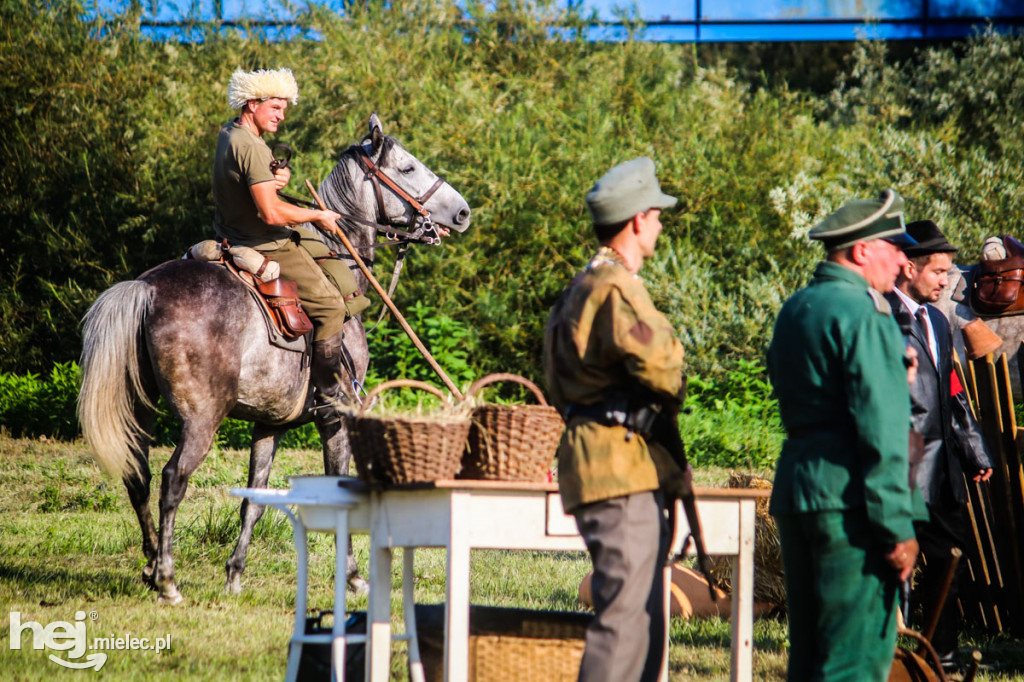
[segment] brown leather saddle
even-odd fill
[[[1006,258],[997,260],[981,260],[975,270],[970,289],[970,306],[975,313],[981,316],[992,317],[1015,315],[1024,313],[1024,299],[1021,295],[1021,290],[1024,283],[1024,245],[1009,235],[1002,235],[1002,240],[1007,254]]]
[[[313,330],[313,324],[301,304],[298,294],[297,284],[293,281],[277,278],[263,283],[259,278],[259,274],[254,274],[240,268],[232,262],[230,258],[224,258],[225,265],[238,276],[241,281],[258,295],[254,297],[264,308],[269,318],[281,334],[288,338],[297,338],[305,335]]]
[[[188,250],[186,258],[221,264],[237,277],[249,290],[253,298],[260,307],[267,321],[272,342],[288,349],[297,342],[299,346],[294,350],[301,350],[304,344],[297,340],[312,331],[313,325],[302,307],[295,282],[279,278],[263,281],[263,277],[272,260],[255,250],[243,247],[231,248],[226,239],[218,243],[213,240],[206,240],[195,245]]]

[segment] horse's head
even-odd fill
[[[368,222],[377,224],[384,233],[390,228],[410,232],[426,227],[428,239],[436,228],[450,228],[463,233],[470,225],[470,207],[461,195],[403,147],[394,137],[384,134],[378,117],[375,113],[370,116],[368,133],[359,143],[350,147],[343,153],[341,162],[325,183],[325,190],[334,200],[327,203],[347,217],[355,218],[364,225]],[[441,229],[436,236],[447,232]]]

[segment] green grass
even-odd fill
[[[231,450],[216,451],[197,471],[178,516],[175,556],[178,585],[187,600],[179,607],[162,606],[140,580],[142,560],[138,527],[124,491],[103,477],[82,445],[0,436],[0,604],[35,622],[72,621],[77,610],[96,614],[96,620],[86,620],[87,636],[171,637],[169,651],[110,651],[101,673],[109,680],[208,680],[282,679],[285,671],[287,644],[292,628],[295,582],[295,559],[290,526],[280,513],[270,511],[257,527],[240,597],[223,592],[224,564],[236,541],[238,500],[227,493],[230,487],[244,485],[248,454]],[[477,604],[577,611],[576,588],[590,566],[585,554],[570,553],[477,551],[472,556],[471,601]],[[669,676],[673,680],[728,680],[729,624],[725,620],[672,620]],[[760,620],[755,623],[754,679],[784,680],[786,633],[784,620]],[[6,680],[52,679],[60,673],[43,651],[9,649],[9,620],[0,625],[0,666]],[[311,608],[331,608],[334,550],[330,535],[313,534],[311,540]],[[438,603],[445,598],[445,560],[443,550],[418,550],[415,565],[417,602]],[[978,640],[988,662],[1000,662],[1005,669],[982,672],[978,680],[1023,680],[1024,656],[1020,643],[1003,637]],[[288,474],[318,472],[321,454],[308,451],[281,451],[270,484],[285,488]],[[394,561],[394,620],[400,628],[401,559]],[[722,485],[729,471],[703,468],[697,474],[701,485]],[[154,491],[159,490],[159,472],[170,452],[160,448],[153,453]],[[404,679],[404,645],[395,644],[394,678]],[[356,556],[365,573],[368,561],[365,537],[355,537]],[[349,609],[366,609],[366,598],[350,598]]]

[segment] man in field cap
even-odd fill
[[[290,69],[283,68],[274,70],[234,71],[228,87],[228,105],[239,114],[224,126],[219,133],[213,168],[213,193],[216,206],[214,228],[217,236],[233,245],[250,246],[281,266],[281,278],[296,281],[302,305],[314,325],[311,369],[319,417],[338,422],[332,406],[345,399],[348,381],[338,381],[346,374],[341,363],[343,327],[347,319],[357,316],[370,302],[358,292],[355,277],[344,262],[329,258],[330,250],[306,223],[328,233],[337,233],[340,215],[330,210],[312,210],[283,201],[276,192],[289,182],[291,172],[288,167],[278,167],[263,135],[277,132],[289,105],[298,101],[298,86]]]
[[[958,249],[949,242],[936,223],[930,220],[921,220],[907,224],[907,231],[917,242],[902,248],[909,261],[901,267],[893,292],[886,296],[905,336],[906,344],[916,350],[920,361],[916,379],[911,388],[913,426],[924,438],[923,456],[910,472],[927,508],[927,514],[913,523],[924,560],[911,597],[912,604],[921,608],[922,618],[929,619],[940,597],[952,548],[966,550],[969,533],[966,509],[967,491],[962,482],[965,474],[977,481],[991,478],[992,465],[978,425],[965,401],[963,390],[953,371],[953,342],[950,324],[942,312],[933,305],[949,282],[948,276]],[[956,611],[957,583],[956,579],[950,585],[944,608],[930,641],[945,665],[955,667],[959,615]]]
[[[587,633],[579,680],[592,681],[656,680],[660,672],[666,635],[663,601],[663,573],[670,537],[664,514],[663,488],[680,483],[682,473],[662,446],[645,438],[634,423],[641,400],[681,401],[683,349],[669,321],[656,309],[638,273],[645,259],[652,257],[661,228],[661,211],[675,205],[677,199],[662,192],[652,159],[641,157],[615,166],[596,182],[585,198],[600,247],[582,273],[578,274],[551,310],[546,329],[544,359],[546,382],[554,403],[566,418],[566,427],[558,452],[559,487],[564,509],[574,515],[595,567],[592,583],[596,615]]]
[[[786,582],[790,637],[789,682],[836,680],[867,682],[886,680],[894,654],[896,638],[895,609],[899,584],[910,576],[917,554],[908,477],[909,377],[903,337],[882,293],[891,291],[900,268],[908,261],[898,245],[914,243],[905,231],[902,197],[887,189],[876,198],[849,201],[811,230],[809,238],[822,242],[828,255],[817,267],[809,284],[786,301],[779,313],[768,353],[768,368],[787,435],[778,461],[770,509],[778,524]]]

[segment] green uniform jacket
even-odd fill
[[[770,509],[776,515],[863,507],[877,540],[888,545],[914,537],[908,474],[908,436],[910,405],[902,335],[882,295],[869,288],[865,279],[847,268],[831,262],[821,262],[808,286],[791,297],[780,310],[768,354],[768,369],[779,403],[781,416],[788,435],[779,458]]]
[[[683,349],[667,319],[655,308],[640,278],[629,272],[616,252],[603,247],[583,272],[573,282],[550,312],[546,333],[544,358],[546,381],[554,404],[564,414],[568,404],[591,405],[602,403],[610,394],[641,386],[665,397],[678,398],[682,387]],[[659,488],[662,482],[681,473],[666,451],[659,444],[648,445],[641,436],[627,433],[626,427],[604,425],[589,417],[571,417],[558,449],[559,486],[564,508],[570,512],[580,505]]]

